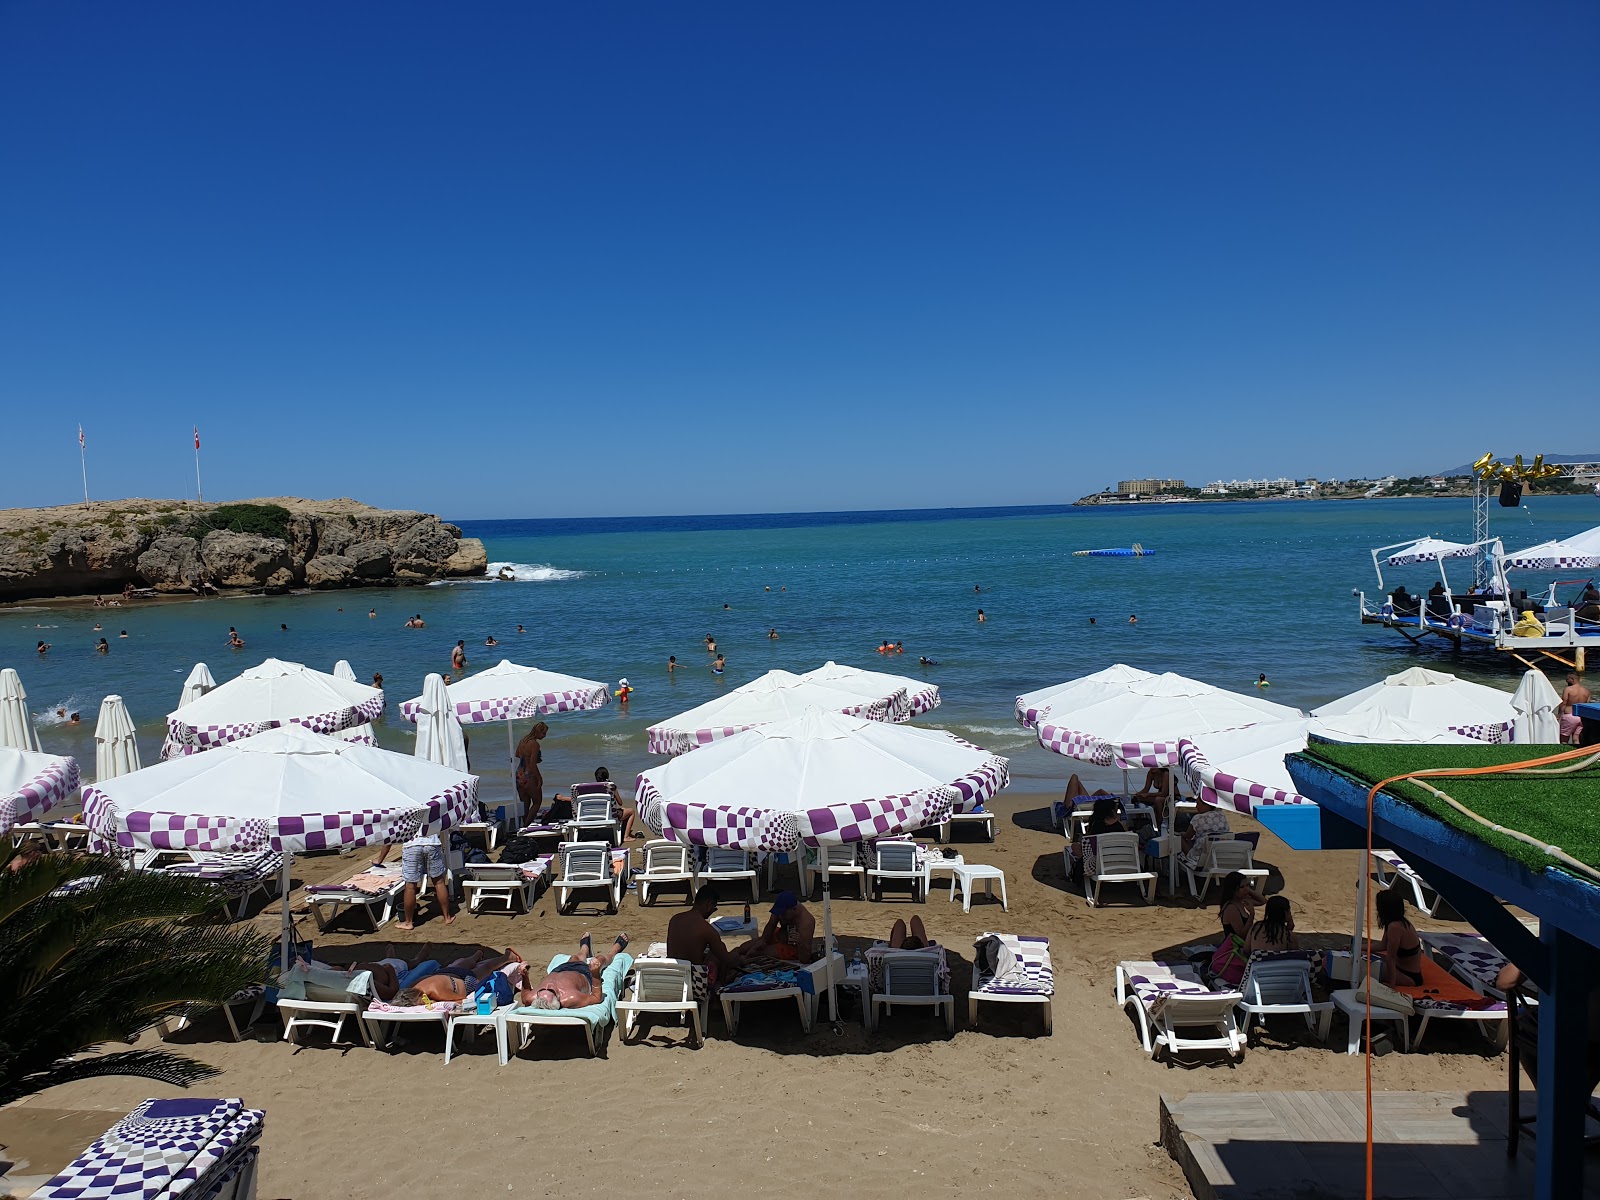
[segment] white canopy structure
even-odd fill
[[[830,661],[820,667],[800,674],[800,678],[859,694],[873,699],[894,697],[898,693],[903,693],[900,712],[891,719],[899,723],[937,708],[942,701],[938,686],[926,681],[888,673],[862,669]]]
[[[477,777],[406,755],[347,743],[291,725],[233,741],[205,754],[178,757],[136,772],[84,788],[84,817],[96,847],[245,852],[268,849],[282,853],[284,955],[287,962],[290,915],[287,901],[291,855],[299,851],[351,848],[367,844],[403,842],[424,828],[440,831],[475,814]]]
[[[15,669],[7,667],[0,671],[0,746],[38,753],[41,749],[37,732],[27,706],[27,694]]]
[[[121,695],[109,695],[103,699],[95,729],[96,751],[96,781],[106,780],[141,769],[141,760],[137,744],[135,728]]]
[[[648,751],[659,754],[681,754],[754,727],[804,715],[810,709],[863,717],[880,722],[891,721],[895,702],[893,697],[867,698],[859,692],[806,679],[789,671],[773,670],[706,703],[647,729]]]
[[[1088,705],[1120,693],[1130,684],[1157,677],[1154,673],[1119,663],[1089,675],[1016,696],[1015,713],[1018,723],[1033,728],[1058,708],[1063,712]]]
[[[196,664],[185,681],[180,698],[179,707],[186,705],[204,696],[216,687],[215,679],[204,662]]]
[[[1361,715],[1370,711],[1405,719],[1430,729],[1460,733],[1480,741],[1495,742],[1506,741],[1516,716],[1511,693],[1458,678],[1452,674],[1415,667],[1390,675],[1380,682],[1314,709],[1312,715],[1323,719]]]
[[[1256,697],[1239,694],[1170,672],[1155,677],[1121,684],[1111,694],[1087,704],[1052,705],[1047,719],[1037,726],[1039,744],[1057,753],[1104,766],[1167,766],[1177,763],[1179,739],[1198,739],[1221,730],[1303,717],[1299,710]]]
[[[463,772],[468,770],[464,737],[460,721],[450,701],[441,675],[434,673],[426,676],[422,695],[415,713],[416,731],[413,756]]]
[[[1559,571],[1564,570],[1592,570],[1600,568],[1600,525],[1566,539],[1556,539],[1505,554],[1503,560],[1504,567],[1509,570]]]
[[[1387,565],[1394,567],[1426,562],[1434,562],[1442,559],[1471,557],[1478,550],[1475,545],[1455,542],[1428,536],[1400,548],[1386,558]]]
[[[381,714],[384,704],[383,691],[289,662],[271,658],[168,715],[168,734],[162,749],[162,759],[197,753],[286,724],[299,724],[319,733],[331,734],[370,722]]]
[[[1542,671],[1530,668],[1524,674],[1512,699],[1512,706],[1515,712],[1513,740],[1518,744],[1555,744],[1561,742],[1559,715],[1561,697]]]
[[[80,783],[78,764],[74,758],[9,747],[0,747],[0,836],[6,836],[14,826],[32,821],[77,789]]]

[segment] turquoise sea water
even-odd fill
[[[395,716],[395,704],[419,693],[425,672],[449,670],[449,649],[464,637],[474,670],[503,658],[613,683],[625,675],[637,690],[630,707],[550,718],[546,780],[563,787],[604,761],[622,779],[658,761],[646,753],[644,728],[776,667],[803,671],[830,659],[934,680],[945,703],[920,723],[944,726],[1011,758],[1016,786],[1058,787],[1072,764],[1039,748],[1010,717],[1014,695],[1120,661],[1244,690],[1265,670],[1276,701],[1307,709],[1417,662],[1513,687],[1516,675],[1487,654],[1418,653],[1392,632],[1357,624],[1353,587],[1374,591],[1370,548],[1428,534],[1468,541],[1471,509],[1465,499],[1295,502],[576,521],[459,522],[468,534],[484,538],[492,564],[513,563],[522,582],[464,581],[445,585],[95,609],[85,604],[0,610],[0,664],[19,668],[48,750],[75,754],[92,776],[94,719],[104,694],[122,693],[140,730],[146,763],[153,762],[183,679],[196,661],[206,661],[220,683],[271,655],[327,669],[347,657],[361,679],[382,671],[390,704],[381,744],[409,751],[411,729]],[[1589,497],[1549,497],[1520,510],[1495,510],[1493,529],[1511,548],[1576,532],[1600,521],[1600,503]],[[493,788],[505,788],[504,729],[488,725],[474,737],[474,766]],[[1136,541],[1158,552],[1142,559],[1073,558],[1073,550],[1128,545]],[[1426,589],[1437,569],[1421,565],[1385,578]],[[726,674],[713,677],[702,642],[710,632],[727,658]],[[874,651],[885,638],[905,643],[905,655],[886,661]],[[83,713],[78,728],[55,723],[57,706]],[[248,641],[243,652],[225,648],[230,624]],[[413,612],[426,618],[425,631],[402,628]],[[110,656],[92,652],[97,637],[110,637]],[[43,660],[33,650],[39,637],[54,644]],[[674,676],[665,671],[669,653],[683,665]],[[1529,575],[1530,594],[1549,579]]]

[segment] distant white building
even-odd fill
[[[1209,483],[1200,489],[1202,495],[1213,496],[1222,495],[1226,495],[1228,491],[1228,486],[1220,480]]]
[[[1434,490],[1441,490],[1449,486],[1449,482],[1447,478],[1443,476],[1432,476],[1427,478],[1427,481]]]

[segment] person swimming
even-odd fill
[[[923,666],[935,666],[939,665],[937,661],[925,656],[919,656],[919,664]]]
[[[725,659],[723,655],[719,653],[712,664],[711,668],[714,675],[720,676],[723,672],[725,665]]]

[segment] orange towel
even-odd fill
[[[1459,980],[1427,955],[1421,957],[1421,972],[1425,980],[1419,986],[1395,986],[1394,990],[1409,997],[1414,1001],[1424,999],[1471,1009],[1489,1008],[1498,1002],[1491,998],[1480,995]]]

